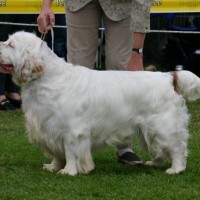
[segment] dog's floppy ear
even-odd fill
[[[38,64],[36,60],[32,58],[33,59],[28,58],[30,59],[25,60],[24,64],[21,68],[21,78],[22,82],[28,82],[32,80],[38,79],[43,73],[43,68],[39,63]]]

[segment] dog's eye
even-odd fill
[[[10,41],[8,44],[9,47],[14,48],[14,47],[11,43]]]

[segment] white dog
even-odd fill
[[[97,71],[67,63],[62,59],[57,57],[40,38],[31,33],[21,32],[17,32],[9,37],[8,41],[0,43],[0,65],[1,71],[12,73],[14,79],[22,88],[22,94],[23,110],[25,114],[28,135],[31,142],[35,143],[44,153],[53,160],[51,164],[45,164],[44,168],[51,171],[55,170],[62,174],[76,175],[78,173],[82,173],[86,174],[94,169],[94,165],[91,152],[92,148],[108,145],[116,145],[123,144],[127,137],[133,136],[138,132],[146,146],[153,159],[146,164],[157,166],[168,160],[172,162],[172,166],[165,171],[169,174],[174,174],[185,170],[186,166],[188,135],[188,124],[189,118],[187,109],[185,103],[185,99],[190,100],[194,100],[200,97],[200,79],[192,73],[187,71],[181,71],[174,73],[148,72],[108,71]]]

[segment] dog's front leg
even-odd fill
[[[77,160],[75,152],[73,151],[73,147],[69,147],[75,145],[71,143],[72,144],[67,145],[69,144],[64,144],[65,154],[66,159],[66,163],[65,167],[58,172],[60,174],[66,174],[74,176],[77,175],[78,172],[77,167]]]
[[[58,172],[61,174],[64,174],[75,175],[78,173],[83,174],[87,174],[94,169],[95,166],[92,158],[91,151],[91,142],[89,134],[78,134],[75,137],[71,136],[70,139],[68,138],[66,143],[64,144],[66,161],[66,166]]]

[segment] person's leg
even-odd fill
[[[0,110],[15,110],[15,108],[6,97],[5,92],[6,94],[6,76],[8,75],[0,73]]]
[[[9,74],[6,75],[5,89],[7,93],[6,94],[6,98],[17,108],[21,108],[21,105],[22,101],[21,103],[20,91],[20,87],[15,84],[12,79],[12,76]]]
[[[4,100],[6,98],[5,95],[5,74],[0,73],[0,101]]]
[[[98,1],[92,1],[92,2],[88,4],[78,11],[74,12],[70,12],[68,9],[66,12],[67,34],[67,61],[76,65],[76,64],[91,68],[93,69],[94,67],[95,61],[98,45],[98,33],[102,17],[102,11]]]
[[[107,70],[126,70],[127,68],[128,63],[130,59],[132,50],[132,32],[130,29],[130,18],[127,18],[123,20],[119,21],[113,21],[104,15],[105,31],[105,57],[106,55],[105,64]]]
[[[118,22],[115,22],[104,16],[105,28],[105,52],[106,58],[105,60],[106,66],[105,66],[107,70],[127,70],[127,68],[129,61],[131,57],[132,49],[132,32],[130,29],[130,18],[127,18]],[[132,139],[131,137],[126,140],[127,141],[123,144],[125,145],[118,146],[118,151],[117,149],[118,157],[119,161],[123,163],[132,164],[142,164],[142,162],[138,156],[132,152]]]

